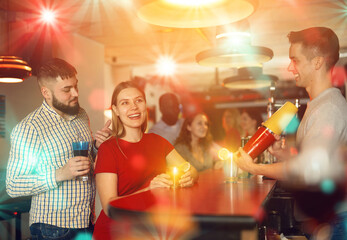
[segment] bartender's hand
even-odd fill
[[[79,176],[86,175],[90,170],[90,165],[91,163],[88,157],[82,156],[77,156],[68,160],[68,161],[64,166],[59,169],[56,170],[55,174],[56,180],[57,182],[66,180],[70,180],[75,178]]]
[[[238,166],[239,167],[243,170],[248,172],[253,173],[253,170],[256,164],[249,154],[247,154],[240,146],[238,153],[240,154],[234,154],[234,159]]]
[[[111,124],[111,120],[108,120],[105,124],[103,128],[102,129],[97,131],[95,137],[96,142],[95,143],[95,147],[98,148],[99,148],[99,146],[111,136],[112,132],[110,128],[109,128]]]
[[[283,147],[284,147],[283,144],[282,139],[281,141],[281,136],[276,134],[274,134],[274,136],[276,140],[268,149],[269,150],[271,154],[273,154],[277,152],[282,151]]]
[[[274,134],[276,140],[268,149],[268,151],[280,161],[283,161],[289,158],[292,154],[290,149],[288,148],[283,140],[280,135]]]
[[[150,184],[149,189],[160,188],[170,188],[173,184],[172,180],[171,180],[169,175],[164,173],[159,175],[158,175],[154,178],[151,180]]]

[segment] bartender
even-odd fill
[[[308,188],[311,186],[317,186],[327,179],[337,184],[344,180],[344,166],[338,155],[339,147],[347,145],[347,105],[346,100],[339,89],[333,87],[332,82],[332,72],[336,63],[339,59],[339,41],[337,36],[331,29],[323,27],[314,27],[295,32],[290,32],[288,36],[290,44],[289,55],[291,61],[287,70],[293,74],[296,82],[296,86],[305,88],[310,98],[307,108],[298,129],[296,140],[299,154],[296,156],[280,141],[275,142],[269,149],[270,153],[276,157],[280,162],[269,165],[254,164],[253,160],[243,149],[239,149],[241,157],[235,160],[240,168],[253,174],[262,175],[276,179],[286,179],[292,181],[297,180]],[[338,236],[334,239],[341,239],[335,231],[331,237]],[[344,228],[343,237],[347,236],[346,228]],[[278,136],[275,137],[279,140]]]

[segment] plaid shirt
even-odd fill
[[[77,115],[65,119],[58,114],[44,101],[42,105],[19,123],[13,130],[11,136],[11,147],[7,171],[6,186],[8,194],[12,197],[26,196],[31,195],[32,199],[30,214],[30,225],[34,223],[44,223],[65,228],[84,228],[88,227],[94,212],[95,182],[90,173],[89,181],[84,182],[75,179],[61,182],[56,182],[55,177],[55,171],[65,165],[69,159],[73,157],[72,142],[80,140],[87,141],[92,143],[92,139],[88,116],[82,108]],[[90,159],[93,159],[90,153]]]

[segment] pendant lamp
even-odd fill
[[[216,27],[216,47],[202,51],[196,55],[196,61],[199,65],[213,67],[234,67],[238,68],[248,66],[257,66],[261,68],[262,64],[272,59],[273,55],[273,51],[268,48],[260,46],[251,46],[251,36],[249,24],[247,20],[243,20],[236,23]]]
[[[254,13],[258,5],[258,0],[138,0],[137,15],[141,20],[151,24],[165,27],[182,28],[199,28],[208,27],[226,24],[238,21],[247,17]]]
[[[227,78],[223,80],[223,86],[228,88],[231,89],[256,89],[270,87],[272,83],[274,83],[278,81],[278,77],[277,77],[273,75],[267,75],[262,73],[262,68],[260,67],[243,67],[238,69],[238,75],[230,77]]]
[[[24,79],[30,76],[31,76],[31,72],[32,70],[28,63],[21,58],[20,57],[12,56],[0,56],[0,82],[5,83],[14,83],[23,82]]]
[[[263,63],[268,61],[272,59],[273,55],[273,51],[269,48],[257,46],[250,46],[236,47],[230,46],[232,47],[223,47],[215,48],[207,50],[201,52],[196,55],[196,60],[199,65],[211,67],[238,67],[236,68],[247,66],[257,66],[261,67]]]

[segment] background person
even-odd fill
[[[96,149],[90,144],[89,157],[73,156],[72,142],[81,140],[93,143],[89,123],[89,119],[84,109],[80,108],[78,101],[78,82],[76,69],[64,60],[55,58],[45,64],[39,69],[37,79],[44,100],[41,106],[21,121],[13,130],[11,136],[11,147],[7,169],[6,188],[8,195],[12,197],[32,196],[30,215],[30,231],[33,239],[43,239],[43,236],[53,239],[72,239],[79,233],[91,233],[93,228],[95,184],[92,178],[88,181],[80,181],[75,178],[89,173],[91,169],[91,162]],[[107,138],[109,133],[108,122],[102,130],[97,132],[95,147],[99,147],[102,141]]]
[[[100,147],[98,153],[98,159],[95,170],[97,189],[103,209],[98,218],[95,226],[94,239],[110,239],[118,234],[119,229],[115,227],[117,223],[107,216],[107,207],[109,202],[115,199],[156,188],[164,187],[168,188],[172,185],[172,181],[169,175],[165,173],[167,166],[179,166],[186,162],[177,152],[167,140],[158,135],[151,133],[145,134],[147,123],[147,111],[145,93],[132,82],[121,82],[115,89],[112,96],[112,121],[113,137],[103,143]],[[179,182],[181,187],[191,187],[197,179],[198,175],[194,167],[190,167],[184,174]]]
[[[222,145],[232,152],[236,152],[241,145],[241,137],[240,132],[241,134],[240,117],[240,111],[236,108],[230,108],[232,109],[227,109],[223,112],[222,121],[222,125],[225,132],[225,136],[222,142]]]
[[[261,114],[258,109],[252,108],[245,108],[241,110],[240,121],[241,133],[241,137],[245,137],[252,136],[255,134],[258,129],[258,127],[262,124],[263,120]]]
[[[207,115],[204,113],[195,113],[186,118],[184,122],[179,136],[176,141],[175,148],[179,154],[199,171],[202,171],[211,168],[218,168],[222,167],[222,162],[218,158],[218,151],[221,147],[214,143],[209,128],[209,123]]]
[[[159,107],[162,114],[161,120],[153,125],[153,127],[147,132],[157,134],[161,136],[167,140],[173,145],[177,138],[181,129],[184,119],[179,118],[180,110],[179,105],[179,101],[176,95],[172,93],[164,93],[159,99]]]

